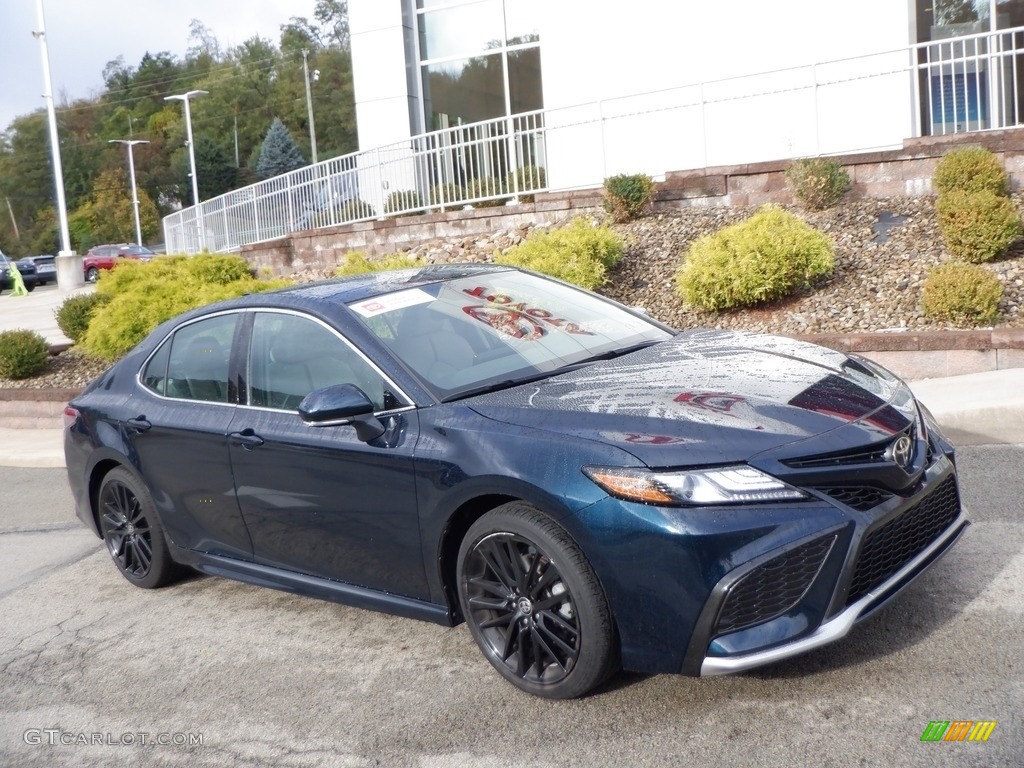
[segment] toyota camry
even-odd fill
[[[167,585],[185,568],[449,626],[465,622],[485,658],[512,684],[539,697],[566,698],[584,695],[619,670],[709,676],[752,669],[834,642],[908,585],[950,547],[968,525],[960,504],[953,449],[904,383],[869,360],[784,338],[708,330],[675,331],[630,308],[539,275],[499,266],[451,265],[373,274],[253,295],[192,311],[159,327],[67,406],[64,450],[78,515],[100,538],[125,579],[143,589]]]

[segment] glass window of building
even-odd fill
[[[420,61],[424,130],[430,131],[542,109],[542,99],[538,0],[417,0],[417,30]]]

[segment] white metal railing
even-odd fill
[[[383,147],[355,152],[254,184],[165,217],[164,230],[167,252],[236,251],[243,245],[277,238],[293,232],[416,212],[515,199],[548,188],[549,158],[558,163],[560,188],[596,186],[612,173],[645,171],[651,173],[782,158],[866,151],[898,145],[907,137],[979,131],[1022,124],[1020,76],[1024,74],[1024,26],[916,44],[896,50],[711,81],[447,128]],[[907,105],[904,110],[876,110],[878,103]]]

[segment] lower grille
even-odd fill
[[[960,504],[955,478],[951,476],[940,485],[933,493],[880,528],[868,534],[862,546],[857,565],[848,593],[847,604],[855,602],[872,589],[888,579],[936,539],[960,514]]]
[[[865,487],[821,487],[814,489],[826,494],[837,501],[859,511],[866,511],[892,498],[893,494],[873,487],[863,486]]]
[[[835,542],[837,536],[831,535],[814,540],[769,560],[742,577],[731,589],[720,614],[715,633],[724,634],[768,621],[781,615],[790,609],[803,597]]]

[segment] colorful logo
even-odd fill
[[[943,741],[971,741],[982,742],[988,740],[997,724],[997,721],[930,721],[919,740],[928,742]]]

